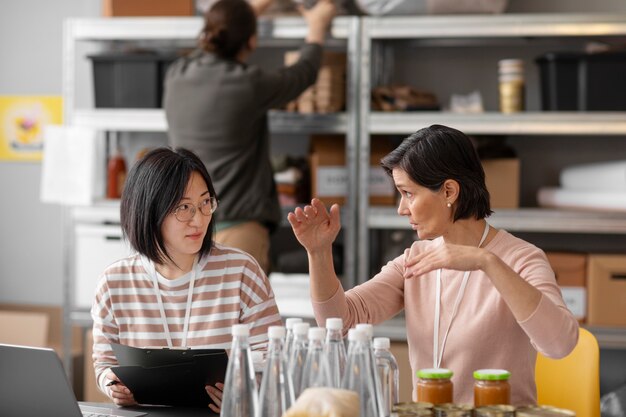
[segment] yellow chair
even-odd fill
[[[537,357],[535,375],[537,390],[537,400],[539,405],[549,405],[574,411],[577,417],[600,417],[599,370],[599,348],[596,339],[588,330],[580,328],[578,343],[572,352],[564,358],[556,360],[548,358],[539,353]]]

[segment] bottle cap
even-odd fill
[[[452,377],[453,373],[451,370],[444,368],[428,368],[424,369],[418,370],[417,375],[419,378],[428,379],[448,379]]]
[[[313,327],[308,329],[308,336],[309,340],[324,340],[326,331],[324,328],[320,327]]]
[[[367,334],[362,330],[360,329],[352,328],[354,329],[349,329],[348,334],[348,340],[351,341],[359,341],[364,342],[368,340]]]
[[[268,329],[268,338],[273,339],[279,338],[281,339],[285,337],[285,328],[282,326],[270,326]]]
[[[373,345],[375,349],[389,349],[390,347],[390,339],[386,337],[375,337],[373,341]]]
[[[232,331],[232,336],[249,336],[249,328],[247,324],[237,324],[232,326],[231,333]]]
[[[480,369],[473,372],[474,379],[479,380],[508,380],[511,374],[509,371],[502,369]]]
[[[369,340],[371,340],[373,336],[373,325],[372,325],[368,323],[360,323],[356,325],[356,329],[361,330],[363,330],[367,336]]]
[[[309,323],[306,323],[302,322],[300,323],[296,323],[293,328],[294,334],[301,336],[303,336],[307,335],[310,326]]]
[[[499,60],[498,63],[499,68],[518,68],[523,69],[524,65],[524,62],[520,59],[502,59],[504,60]]]
[[[343,328],[343,320],[340,318],[328,318],[326,321],[326,328],[330,330],[342,330]]]
[[[299,318],[287,318],[285,322],[285,325],[286,329],[293,329],[294,325],[297,323],[301,323],[303,319]]]

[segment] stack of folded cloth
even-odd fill
[[[553,207],[591,209],[617,211],[626,211],[626,160],[615,161],[583,165],[573,166],[563,169],[560,175],[561,187],[543,187],[538,192],[538,202],[540,206]]]

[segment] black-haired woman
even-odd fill
[[[567,355],[577,343],[578,323],[566,307],[545,254],[538,248],[488,224],[486,218],[492,213],[483,169],[470,139],[460,131],[445,126],[433,125],[416,132],[382,160],[382,165],[392,178],[400,194],[399,215],[406,216],[419,239],[400,256],[390,262],[372,279],[344,293],[333,269],[331,245],[340,228],[338,205],[333,205],[329,213],[319,199],[287,216],[296,236],[308,252],[312,301],[317,321],[322,324],[327,317],[343,317],[345,329],[361,322],[376,324],[391,318],[404,309],[410,360],[415,386],[417,369],[448,367],[454,372],[454,403],[473,403],[473,370],[488,368],[508,369],[511,373],[511,402],[516,405],[536,403],[534,373],[537,350],[554,359]]]
[[[335,13],[333,0],[319,0],[313,8],[301,11],[308,25],[308,33],[296,64],[269,73],[245,63],[257,45],[256,10],[245,0],[222,0],[217,2],[206,12],[198,49],[171,65],[166,76],[164,102],[171,146],[191,149],[202,159],[215,182],[222,210],[216,214],[217,228],[216,241],[244,250],[254,256],[265,271],[269,272],[269,234],[279,223],[281,214],[270,161],[268,119],[267,110],[279,107],[294,99],[315,82],[322,58],[322,47],[328,27]]]
[[[268,326],[282,324],[268,279],[254,258],[240,250],[213,243],[212,236],[215,222],[213,215],[218,205],[212,181],[202,161],[190,151],[181,149],[158,148],[148,153],[132,167],[126,180],[121,201],[121,225],[124,236],[136,254],[118,261],[107,267],[100,279],[91,313],[93,320],[93,360],[98,387],[118,405],[132,405],[136,403],[132,393],[109,368],[117,364],[110,343],[141,347],[150,346],[228,349],[231,343],[230,329],[233,324],[249,324],[252,349],[266,348]],[[222,384],[207,387],[207,392],[215,403],[208,406],[215,412],[219,412]]]

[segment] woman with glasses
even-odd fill
[[[257,262],[245,252],[213,242],[214,213],[218,206],[217,197],[210,177],[202,161],[190,151],[183,149],[158,148],[149,152],[133,166],[127,177],[121,200],[121,224],[124,237],[136,253],[108,266],[100,278],[91,312],[93,320],[93,358],[98,387],[118,405],[126,406],[136,404],[132,392],[120,382],[110,367],[118,364],[110,344],[115,343],[136,347],[159,346],[172,348],[185,347],[217,349],[228,349],[231,344],[230,327],[235,324],[249,324],[252,349],[265,349],[267,341],[267,327],[282,324],[269,281]],[[214,404],[208,406],[215,412],[219,412],[222,384],[205,387]]]

